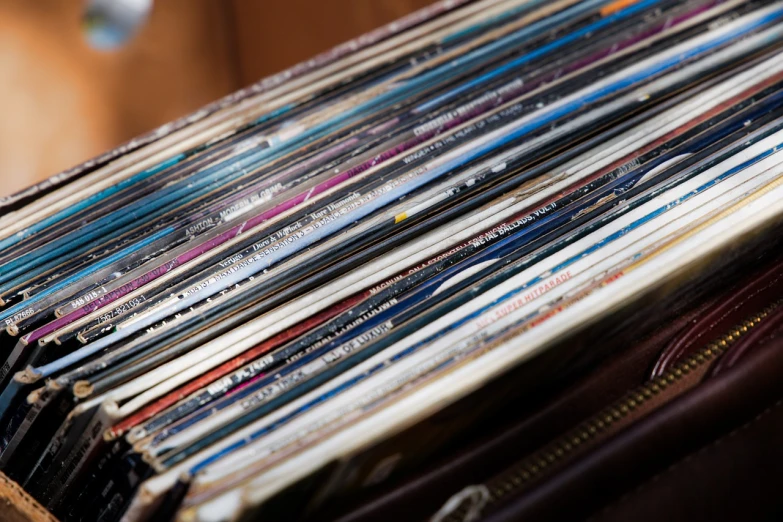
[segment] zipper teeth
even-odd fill
[[[658,394],[665,390],[695,369],[714,360],[738,339],[743,336],[783,303],[782,298],[732,328],[729,332],[708,344],[698,352],[657,378],[653,379],[637,388],[572,431],[544,449],[525,459],[519,464],[499,477],[486,483],[487,497],[482,506],[489,506],[524,488],[535,479],[539,478],[550,467],[566,459],[577,449],[611,427],[617,422]],[[465,520],[471,508],[470,503],[463,502],[460,506],[444,519],[444,522],[457,522]]]

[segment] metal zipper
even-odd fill
[[[783,303],[782,299],[775,302],[734,327],[729,332],[708,344],[697,353],[689,357],[661,376],[645,383],[561,438],[484,484],[470,486],[453,496],[433,518],[431,522],[469,522],[480,519],[483,510],[523,490],[546,474],[547,470],[569,458],[578,448],[593,440],[652,399],[679,382],[683,377],[708,364],[724,352],[735,342],[746,334]]]

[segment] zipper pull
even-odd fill
[[[481,518],[481,512],[488,502],[490,498],[490,493],[488,489],[484,484],[467,486],[459,492],[453,495],[431,519],[430,522],[443,522],[447,519],[453,519],[454,512],[462,506],[467,499],[470,503],[462,520],[464,522],[472,522]]]

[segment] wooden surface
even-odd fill
[[[136,38],[118,52],[104,53],[89,48],[83,40],[80,23],[82,0],[0,0],[0,122],[0,195],[9,194],[115,146],[139,134],[188,113],[213,100],[326,49],[426,5],[430,0],[288,0],[280,3],[255,0],[158,0],[148,21]]]
[[[235,22],[238,61],[243,83],[251,83],[257,79],[301,61],[342,42],[370,31],[431,3],[434,0],[289,0],[281,1],[233,0],[230,4]]]
[[[56,522],[56,519],[51,515],[33,499],[26,494],[19,486],[0,472],[0,522]]]

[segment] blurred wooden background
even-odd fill
[[[427,5],[431,0],[158,0],[146,25],[128,45],[115,52],[98,52],[84,42],[80,22],[84,2],[77,0],[0,0],[0,187],[0,195],[9,194],[189,112],[213,100],[337,44]]]

